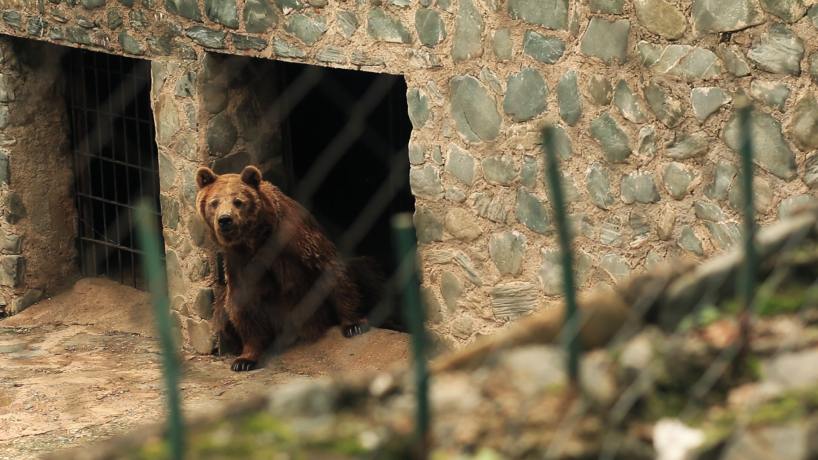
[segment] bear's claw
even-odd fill
[[[353,325],[343,326],[342,331],[344,337],[349,338],[359,335],[361,335],[369,330],[368,324],[351,324]]]
[[[238,372],[250,371],[256,368],[256,362],[248,359],[242,358],[238,358],[233,361],[231,366],[231,370]]]

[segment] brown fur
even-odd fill
[[[233,363],[233,370],[248,370],[254,367],[264,351],[272,347],[279,348],[300,340],[315,340],[334,324],[339,323],[347,337],[364,332],[367,323],[359,314],[361,294],[332,242],[325,237],[314,218],[302,207],[269,182],[263,181],[257,168],[248,165],[241,174],[217,175],[208,168],[200,168],[196,177],[199,190],[197,197],[197,211],[207,224],[214,239],[224,251],[226,285],[223,322],[226,332],[237,334],[242,346],[241,355]],[[231,221],[228,229],[220,223],[220,219]]]

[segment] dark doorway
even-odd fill
[[[141,256],[134,226],[134,209],[141,199],[150,200],[159,214],[159,191],[158,162],[154,123],[150,103],[150,62],[82,50],[72,50],[65,55],[68,111],[71,124],[71,143],[74,156],[76,205],[78,209],[78,245],[81,269],[84,276],[104,276],[144,289],[141,262]],[[157,230],[161,238],[161,226]]]
[[[395,273],[397,265],[394,254],[390,221],[394,214],[414,211],[414,199],[409,188],[407,149],[411,132],[411,124],[408,117],[405,80],[398,76],[276,62],[284,97],[288,94],[287,88],[298,85],[305,80],[312,81],[313,87],[298,100],[285,105],[292,108],[284,122],[283,139],[292,177],[289,193],[312,212],[346,256],[369,256],[377,260],[387,278]],[[387,292],[388,311],[374,312],[370,319],[376,323],[385,316],[383,326],[402,328],[394,292]]]

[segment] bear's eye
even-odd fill
[[[233,203],[235,207],[239,208],[243,206],[243,201],[239,199],[234,199]]]
[[[214,200],[210,202],[210,207],[212,208],[216,208],[218,206],[219,202],[218,200]]]

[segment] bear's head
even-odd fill
[[[217,242],[224,247],[228,247],[242,244],[253,234],[261,216],[263,201],[260,190],[262,179],[259,169],[254,166],[248,166],[239,174],[226,174],[218,175],[208,167],[200,167],[196,174],[196,182],[199,188],[196,201],[198,213],[206,222]]]

